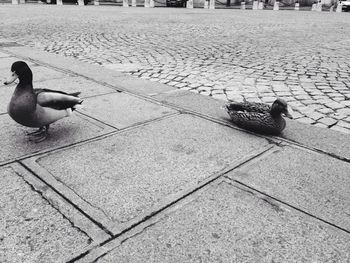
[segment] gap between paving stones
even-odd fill
[[[207,188],[208,188],[223,181],[233,182],[244,187],[235,186],[242,190],[250,193],[254,195],[260,195],[259,198],[265,201],[272,206],[276,206],[275,201],[313,218],[333,227],[350,234],[349,231],[339,226],[312,214],[306,211],[279,199],[237,180],[231,178],[226,174],[238,170],[246,165],[257,160],[263,159],[274,152],[278,148],[287,146],[290,144],[285,144],[281,143],[270,147],[259,154],[243,162],[237,166],[225,169],[218,175],[211,179],[179,198],[141,220],[123,231],[102,243],[97,247],[95,247],[78,257],[68,262],[74,262],[81,259],[85,261],[84,257],[88,255],[89,259],[85,262],[90,262],[91,259],[96,260],[101,257],[102,257],[115,248],[127,240],[141,233],[148,228],[155,224],[165,215],[183,206],[183,203],[187,203],[194,199],[193,195],[197,195],[201,192],[205,192]],[[293,145],[291,147],[304,149],[304,147]],[[313,152],[313,150],[306,149],[310,152]],[[318,154],[324,154],[323,152]],[[270,143],[274,144],[274,142]]]
[[[88,246],[84,248],[79,249],[79,254],[83,253],[87,249],[91,249],[95,247],[102,242],[108,239],[111,235],[106,234],[101,228],[96,225],[83,213],[77,209],[68,201],[53,189],[46,184],[39,178],[29,170],[20,163],[16,162],[9,165],[3,166],[0,168],[10,168],[13,172],[15,176],[21,178],[21,182],[29,187],[29,189],[38,195],[41,199],[55,210],[61,215],[63,219],[67,221],[71,227],[75,229],[83,235],[88,237]],[[70,258],[76,254],[74,251],[73,254],[69,256]],[[66,256],[66,260],[69,260],[68,256]]]
[[[237,180],[233,179],[229,177],[225,176],[226,178],[243,186],[249,189],[265,196],[269,198],[264,200],[272,206],[274,206],[273,202],[270,201],[273,200],[283,204],[292,208],[307,215],[325,223],[331,226],[350,234],[350,230],[349,232],[348,230],[338,226],[337,225],[327,221],[306,211],[299,208],[288,203],[278,199],[270,195],[259,190]]]
[[[184,202],[189,202],[188,199],[191,200],[193,195],[199,192],[204,192],[208,188],[212,186],[212,184],[216,184],[222,180],[226,174],[239,168],[245,164],[250,162],[265,155],[276,147],[275,145],[271,145],[263,149],[255,152],[246,157],[242,160],[240,160],[236,163],[229,166],[216,173],[199,183],[195,188],[185,191],[185,193],[179,193],[176,198],[169,198],[158,207],[152,211],[146,212],[145,215],[136,218],[130,222],[128,227],[118,233],[114,235],[109,239],[103,242],[97,247],[95,247],[70,260],[69,262],[75,262],[81,259],[90,254],[94,254],[97,249],[98,252],[101,248],[104,255],[115,247],[109,248],[110,244],[115,240],[122,236],[127,235],[128,237],[123,242],[137,234],[133,234],[134,229],[135,231],[140,225],[142,229],[141,232],[155,223],[166,214],[167,214],[169,209],[171,210],[175,207],[182,206],[178,204]],[[108,251],[106,251],[105,247],[108,247]],[[143,223],[147,226],[142,227]],[[96,256],[94,260],[97,260]]]
[[[73,262],[77,262],[81,263],[86,262],[95,262],[128,240],[142,233],[146,230],[154,225],[167,215],[180,209],[187,204],[191,202],[203,194],[209,189],[218,185],[223,182],[226,182],[233,185],[241,190],[249,193],[266,202],[273,207],[277,207],[281,204],[301,213],[302,214],[309,216],[339,230],[349,233],[350,232],[326,221],[298,208],[270,196],[254,188],[248,186],[238,181],[228,177],[226,174],[230,172],[229,170],[211,182],[197,189],[188,195],[170,205],[152,216],[136,225],[132,228],[110,239],[105,242],[101,243],[99,247],[96,247],[69,261],[69,263]],[[274,150],[271,148],[266,151],[236,168],[231,171],[235,171],[241,167],[257,159],[263,158]]]
[[[132,129],[139,128],[166,119],[180,115],[177,114],[165,117],[152,122],[149,122],[145,124],[131,127],[96,138],[83,142],[51,151],[22,160],[21,163],[23,165],[44,182],[52,187],[56,186],[56,191],[64,194],[67,200],[70,199],[78,200],[76,205],[82,207],[84,211],[89,211],[89,213],[95,216],[104,228],[108,229],[115,235],[122,231],[122,230],[109,220],[100,210],[98,211],[88,202],[81,197],[74,191],[47,171],[37,163],[37,160],[58,152],[77,147],[78,146],[101,140],[119,134],[124,133]],[[220,176],[224,173],[226,173],[248,161],[258,156],[274,147],[276,143],[266,140],[268,147],[261,150],[257,150],[250,154],[240,159],[229,166],[201,181],[200,185],[206,184]],[[137,224],[140,220],[140,218],[148,218],[150,214],[154,213],[153,210],[161,210],[175,199],[180,199],[189,192],[193,192],[193,189],[185,189],[179,193],[165,198],[163,202],[148,210],[142,215],[135,218],[122,225],[122,228],[130,228],[130,225]],[[198,117],[196,118],[203,119]]]

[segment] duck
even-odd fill
[[[289,113],[288,109],[287,102],[280,98],[278,98],[270,105],[264,103],[248,102],[231,102],[225,105],[225,108],[230,117],[232,122],[238,126],[244,129],[263,134],[272,135],[278,135],[284,130],[286,126],[286,122],[283,116],[292,119],[292,115]]]
[[[9,85],[19,78],[19,82],[8,105],[7,112],[11,118],[18,123],[24,126],[34,128],[39,128],[37,131],[29,133],[31,141],[40,142],[44,140],[48,137],[49,125],[63,118],[70,116],[76,108],[76,106],[82,104],[83,100],[78,95],[82,92],[66,93],[62,91],[47,89],[33,89],[33,73],[29,66],[23,61],[17,61],[12,64],[11,69],[12,74],[4,83],[5,85]]]

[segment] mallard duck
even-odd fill
[[[232,102],[225,105],[227,111],[230,116],[233,123],[242,128],[256,132],[266,134],[277,135],[281,133],[286,126],[286,122],[282,116],[283,115],[289,118],[292,118],[291,114],[288,111],[287,103],[281,99],[276,99],[271,106],[263,103],[245,102],[240,103],[236,102]]]
[[[48,89],[33,89],[33,83],[32,85],[33,76],[32,71],[26,63],[22,61],[17,61],[12,64],[11,68],[12,76],[3,84],[7,85],[13,83],[18,78],[19,82],[16,87],[8,106],[8,113],[11,118],[20,124],[28,127],[39,128],[36,132],[28,133],[35,142],[39,142],[44,140],[47,138],[49,126],[52,123],[65,117],[70,116],[76,105],[81,104],[83,100],[78,97],[81,92],[67,93],[60,91]]]

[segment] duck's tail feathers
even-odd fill
[[[241,111],[243,110],[242,103],[236,102],[232,102],[225,104],[225,109],[228,111]]]
[[[73,93],[72,93],[67,94],[73,96],[77,97],[82,93],[80,92],[75,92]]]
[[[84,100],[80,100],[80,101],[70,109],[73,111],[79,109],[83,109],[84,107],[82,104]]]

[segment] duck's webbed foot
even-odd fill
[[[37,143],[44,141],[48,136],[48,133],[49,125],[47,125],[40,128],[36,131],[35,132],[27,133],[27,136],[30,136],[29,140],[34,142]]]

